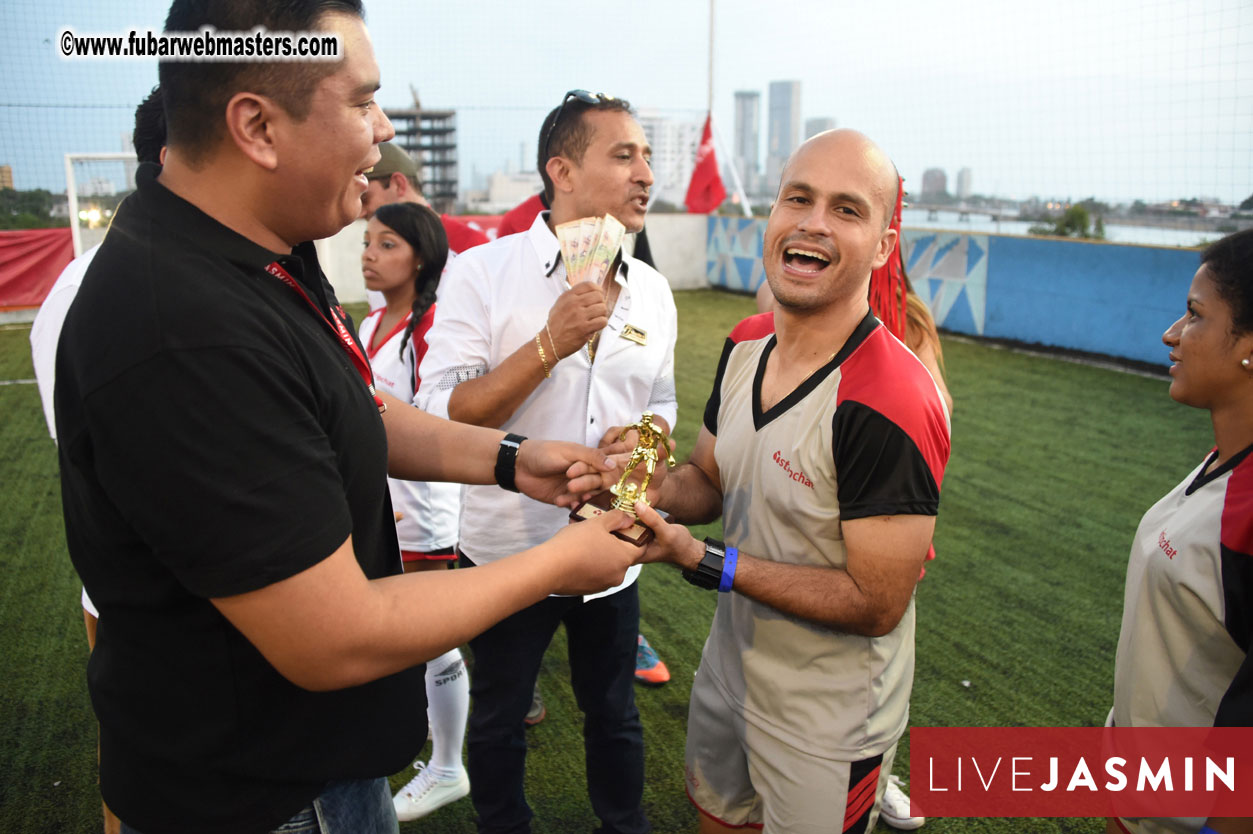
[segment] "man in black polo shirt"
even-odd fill
[[[176,0],[165,25],[168,31],[326,31],[339,35],[343,58],[333,63],[161,63],[160,72],[169,132],[166,165],[141,168],[138,192],[123,202],[65,324],[57,362],[56,406],[67,538],[74,564],[102,615],[88,686],[101,724],[101,792],[131,832],[265,832],[298,819],[323,832],[396,831],[385,775],[405,767],[426,738],[421,721],[395,722],[396,714],[424,715],[422,663],[550,593],[586,593],[616,585],[638,552],[609,535],[624,518],[572,526],[547,543],[488,567],[402,577],[385,477],[506,484],[548,501],[613,478],[603,472],[566,484],[570,465],[609,467],[603,457],[576,445],[502,440],[502,433],[442,421],[373,393],[368,370],[308,241],[330,235],[359,215],[366,172],[393,131],[372,100],[380,80],[359,7],[352,0]]]

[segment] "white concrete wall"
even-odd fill
[[[648,216],[647,227],[650,247],[659,271],[668,278],[674,290],[700,289],[708,286],[705,268],[707,228],[706,215],[676,214],[657,214]],[[318,258],[340,301],[346,303],[365,302],[365,288],[361,273],[360,255],[366,222],[358,219],[333,237],[317,242]]]
[[[333,237],[316,242],[317,254],[321,266],[331,283],[340,302],[345,303],[363,302],[367,299],[361,266],[361,255],[367,222],[359,218]]]
[[[646,223],[648,239],[657,268],[669,281],[673,290],[701,289],[708,286],[705,266],[706,260],[707,216],[688,214],[656,214],[648,216]]]

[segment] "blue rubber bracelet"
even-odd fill
[[[723,593],[731,591],[733,584],[736,567],[738,559],[738,552],[737,548],[731,547],[727,547],[725,553],[722,572],[718,590]]]
[[[1211,827],[1206,825],[1200,829],[1199,834],[1221,834]]]

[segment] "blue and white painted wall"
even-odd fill
[[[1188,285],[1200,262],[1197,250],[905,228],[903,250],[906,267],[916,291],[929,304],[941,328],[960,333],[1091,352],[1162,365],[1169,364],[1159,336],[1183,312]],[[710,285],[751,293],[764,281],[761,259],[764,219],[716,217],[707,220],[706,274]]]

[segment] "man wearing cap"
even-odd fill
[[[612,214],[631,232],[642,228],[652,176],[649,144],[627,101],[575,90],[548,114],[540,130],[538,164],[551,210],[538,215],[526,232],[505,237],[461,255],[446,275],[420,376],[419,402],[431,412],[464,422],[522,432],[543,429],[545,435],[595,444],[649,412],[667,433],[677,417],[672,361],[678,320],[667,280],[631,255],[619,255],[604,280],[569,284],[554,229],[563,222]],[[651,829],[642,808],[644,741],[633,689],[639,610],[635,571],[622,585],[596,596],[553,596],[519,612],[470,642],[475,658],[468,736],[469,773],[479,832],[529,832],[532,815],[524,794],[526,743],[524,724],[543,654],[559,624],[567,628],[572,689],[585,716],[584,739],[589,799],[605,833],[641,834]],[[547,536],[568,524],[567,514],[521,497],[502,500],[484,490],[468,488],[464,494],[459,546],[463,567],[489,565],[513,548]]]
[[[469,686],[459,650],[455,648],[428,665],[426,690],[429,722],[433,739],[439,741],[429,763],[415,762],[416,774],[395,796],[393,801],[399,818],[406,822],[425,816],[447,803],[464,797],[468,791],[466,775],[460,765],[465,719],[469,706]],[[362,216],[369,219],[380,206],[399,202],[415,203],[430,207],[419,186],[417,165],[407,152],[390,141],[379,144],[380,161],[366,174],[368,185],[362,197]],[[488,237],[447,215],[439,215],[450,247],[445,271],[458,252],[488,242]],[[367,303],[372,311],[385,304],[382,292],[366,289]],[[434,485],[437,490],[453,490],[450,499],[455,507],[461,493],[457,485]],[[440,566],[454,567],[450,558]],[[454,529],[457,523],[455,516],[450,523]]]
[[[367,175],[368,187],[362,198],[362,217],[368,220],[379,206],[396,202],[411,202],[430,206],[422,192],[417,164],[408,153],[394,143],[386,142],[379,145],[380,161]],[[449,256],[446,268],[458,254],[489,241],[485,234],[446,214],[441,214],[440,218],[448,240]],[[367,300],[372,311],[382,305],[382,293],[367,290]]]

